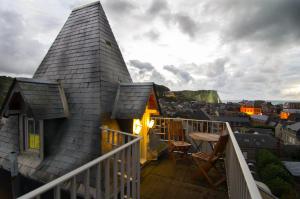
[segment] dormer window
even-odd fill
[[[23,116],[23,126],[21,138],[21,144],[20,149],[21,147],[21,152],[28,152],[37,154],[40,158],[43,158],[43,120],[35,120],[34,118],[26,117],[28,116]]]
[[[25,150],[39,150],[40,148],[40,123],[43,123],[40,121],[36,121],[32,118],[26,118],[26,129],[25,127],[27,141],[27,145]]]

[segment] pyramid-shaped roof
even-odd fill
[[[95,2],[73,10],[34,75],[33,79],[59,82],[63,89],[68,103],[68,107],[69,115],[67,119],[61,119],[51,120],[44,133],[45,147],[45,154],[44,159],[41,163],[19,157],[20,171],[23,175],[27,175],[40,181],[47,182],[79,166],[101,154],[100,149],[99,128],[103,117],[110,117],[117,91],[119,83],[131,83],[132,81],[129,73],[100,2]],[[18,151],[18,116],[10,116],[7,122],[0,131],[0,166],[9,169],[8,158],[8,154],[12,151]],[[7,137],[8,134],[10,139],[1,139],[1,137]]]

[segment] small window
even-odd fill
[[[109,46],[111,47],[112,45],[110,41],[106,40],[105,39],[105,43]]]
[[[27,121],[28,143],[28,148],[30,149],[39,150],[40,148],[40,141],[39,126],[39,122],[34,122],[36,121],[32,119],[28,119]]]
[[[23,123],[24,121],[23,130],[23,135],[22,139],[23,141],[23,145],[21,146],[23,149],[23,151],[35,152],[35,153],[39,154],[40,157],[43,157],[43,150],[41,150],[43,139],[43,120],[36,120],[32,118],[29,118],[25,116],[24,117]]]

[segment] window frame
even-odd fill
[[[27,115],[21,115],[20,124],[19,129],[20,127],[20,152],[23,153],[28,153],[35,154],[41,159],[45,158],[44,157],[44,121],[42,120],[37,120],[32,117],[28,117]],[[33,121],[34,134],[37,134],[39,135],[39,149],[34,149],[30,148],[29,143],[29,131],[28,127],[29,121]],[[38,133],[36,133],[36,125],[38,121],[38,129],[39,127]]]

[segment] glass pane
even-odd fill
[[[38,149],[40,148],[40,144],[39,129],[39,123],[37,120],[36,122],[33,120],[28,120],[28,134],[29,140],[28,138],[29,144],[29,148],[32,149]]]
[[[35,133],[34,130],[34,120],[28,120],[28,134],[34,134]]]

